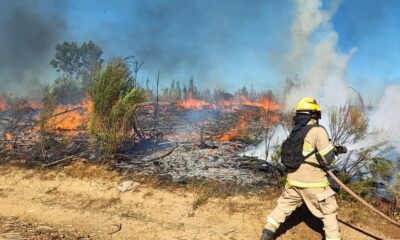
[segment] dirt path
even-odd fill
[[[93,166],[85,166],[79,163],[59,171],[52,171],[40,172],[33,170],[26,170],[14,167],[0,167],[0,238],[5,239],[182,239],[258,239],[266,213],[275,205],[275,200],[264,196],[236,196],[223,199],[219,198],[212,198],[208,199],[197,193],[189,193],[182,190],[169,191],[164,189],[156,189],[150,186],[140,185],[138,189],[123,193],[118,192],[117,187],[121,180],[118,176]],[[390,226],[380,220],[364,214],[359,217],[363,220],[351,224],[381,239],[396,239],[400,234],[400,230]],[[279,239],[321,239],[320,235],[302,223],[291,229]],[[341,224],[343,239],[374,239],[345,225]],[[352,211],[347,211],[339,214],[342,219],[348,222],[355,222]],[[90,174],[91,178],[80,178],[79,175]],[[193,210],[194,205],[198,208]]]

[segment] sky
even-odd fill
[[[334,26],[339,35],[339,47],[345,51],[352,47],[356,47],[357,51],[352,57],[349,63],[348,70],[348,75],[353,87],[372,95],[376,90],[383,91],[383,86],[391,85],[400,83],[400,13],[400,1],[392,0],[375,1],[371,0],[364,1],[360,0],[350,1],[349,0],[342,3],[333,19]]]
[[[276,92],[282,91],[283,81],[288,77],[292,78],[296,73],[288,65],[285,59],[291,48],[293,36],[291,30],[296,13],[296,4],[294,0],[151,0],[117,0],[113,1],[101,0],[0,0],[0,86],[3,91],[17,92],[26,94],[26,86],[36,86],[44,82],[49,82],[58,75],[50,65],[56,43],[66,41],[86,42],[92,40],[104,50],[103,58],[107,59],[118,56],[128,56],[133,55],[145,64],[139,74],[139,80],[148,79],[153,83],[159,70],[161,74],[161,83],[165,86],[173,79],[186,83],[192,75],[200,88],[217,87],[233,91],[240,87],[253,85],[258,91],[271,89]],[[355,49],[348,62],[346,70],[346,84],[358,90],[369,99],[379,99],[386,86],[400,83],[400,5],[400,1],[392,0],[341,0],[329,24],[338,37],[335,49],[338,53],[348,53],[351,49]],[[321,9],[328,9],[335,1],[323,1]],[[318,29],[312,36],[318,38]]]

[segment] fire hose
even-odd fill
[[[377,209],[367,202],[362,198],[355,193],[349,188],[340,180],[336,177],[334,173],[327,167],[327,163],[325,161],[321,163],[322,158],[317,158],[322,166],[324,166],[323,168],[326,173],[341,187],[348,193],[362,204],[383,218],[394,225],[398,227],[400,227],[400,223],[399,223],[392,219],[384,213],[381,211]],[[346,147],[342,146],[336,146],[340,148],[339,153],[346,153],[347,151]]]

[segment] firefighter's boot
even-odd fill
[[[275,233],[267,229],[263,229],[261,239],[259,240],[274,240],[274,237],[273,236],[274,234]]]

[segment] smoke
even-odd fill
[[[108,9],[104,16],[118,14],[125,16],[114,22],[106,21],[102,24],[98,24],[103,33],[87,31],[91,39],[99,40],[99,46],[104,46],[105,52],[114,55],[134,55],[141,61],[145,61],[140,76],[155,76],[160,69],[161,73],[161,81],[182,80],[187,81],[191,74],[194,78],[196,83],[200,84],[200,88],[215,87],[219,86],[228,90],[235,90],[249,82],[254,83],[259,82],[267,90],[269,86],[265,87],[266,78],[271,78],[269,72],[268,56],[282,45],[288,30],[287,26],[291,7],[288,1],[274,1],[254,0],[250,2],[235,0],[228,1],[198,0],[187,1],[183,0],[154,0],[152,1],[127,1],[124,5],[120,3],[113,8]],[[122,5],[129,12],[129,16],[125,15],[125,11],[121,12]],[[81,23],[86,26],[89,30],[89,23]]]
[[[279,147],[280,147],[282,142],[288,137],[287,134],[288,134],[285,129],[284,129],[280,126],[274,126],[273,133],[271,133],[270,137],[268,137],[259,142],[255,145],[251,145],[244,150],[240,155],[243,156],[255,157],[259,159],[262,159],[267,161],[272,162],[272,154],[276,149],[274,148]]]
[[[352,48],[349,52],[342,52],[338,46],[338,34],[333,28],[331,21],[339,5],[339,1],[332,1],[330,6],[323,8],[322,0],[297,0],[295,14],[291,28],[291,50],[286,54],[284,70],[294,75],[298,74],[302,80],[300,87],[291,89],[284,98],[287,109],[292,109],[300,99],[306,96],[316,97],[325,110],[330,106],[338,106],[352,100],[355,96],[349,87],[346,77],[348,63],[352,56],[356,52],[356,48]],[[348,146],[349,150],[357,151],[377,143],[387,142],[396,150],[386,153],[394,156],[399,156],[400,150],[400,117],[397,106],[400,101],[400,85],[393,85],[386,88],[385,93],[377,105],[368,112],[369,126],[368,131],[373,132],[367,138]],[[256,146],[252,146],[244,151],[243,155],[254,156],[262,159],[270,160],[271,148],[267,159],[266,152],[266,142],[262,141]],[[277,131],[271,142],[282,142],[286,137],[284,132]],[[323,113],[322,125],[328,126],[327,115]]]
[[[294,88],[285,96],[285,102],[286,108],[292,108],[302,98],[306,96],[311,96],[315,97],[325,106],[335,105],[344,103],[354,96],[346,82],[346,71],[349,60],[357,48],[352,48],[349,52],[345,53],[341,52],[338,47],[338,34],[333,28],[331,21],[339,5],[339,1],[332,1],[330,6],[325,11],[321,0],[297,0],[296,3],[297,8],[291,29],[291,33],[292,47],[286,58],[286,68],[293,74],[299,74],[300,78],[304,80],[299,88]]]
[[[396,151],[400,153],[400,115],[398,110],[398,105],[400,102],[400,85],[393,85],[386,87],[384,95],[376,107],[376,109],[371,113],[369,117],[370,121],[370,127],[374,129],[383,130],[382,135],[395,147]]]
[[[31,95],[34,88],[38,89],[40,83],[44,82],[43,78],[47,73],[52,51],[55,46],[57,41],[66,29],[66,24],[64,20],[64,15],[62,11],[53,12],[56,6],[59,9],[64,9],[64,1],[53,1],[49,0],[45,1],[25,0],[14,1],[10,0],[0,1],[0,91],[11,93],[15,95]]]
[[[355,97],[354,93],[350,90],[346,77],[346,72],[349,60],[355,52],[357,48],[352,48],[349,52],[343,53],[338,46],[338,34],[333,28],[331,21],[339,5],[339,1],[332,1],[327,10],[323,10],[323,5],[321,0],[296,0],[297,10],[291,27],[292,43],[292,47],[287,56],[287,61],[294,71],[298,72],[304,80],[300,88],[293,88],[285,97],[286,108],[293,108],[299,99],[306,96],[311,96],[316,97],[325,109],[329,106],[338,106],[350,101]],[[364,141],[348,147],[352,149],[362,148],[377,142],[386,141],[395,146],[397,152],[400,152],[400,125],[399,114],[394,110],[398,108],[396,105],[400,102],[400,86],[394,85],[386,88],[384,95],[378,104],[368,114],[370,131],[381,130],[380,132],[370,137]],[[325,123],[329,122],[325,113],[321,122]]]

